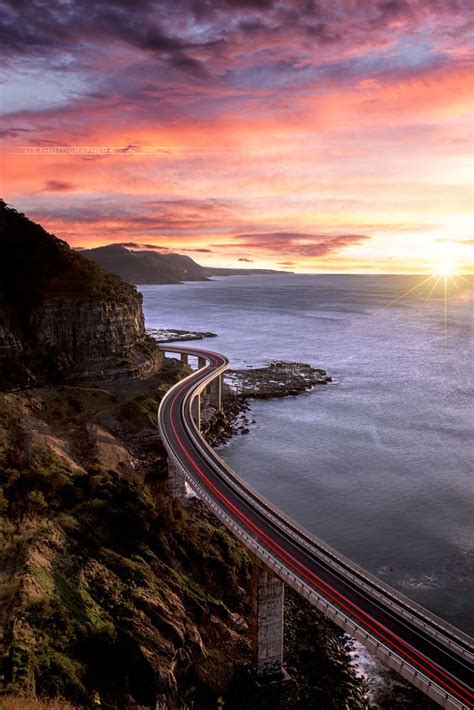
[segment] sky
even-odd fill
[[[265,267],[307,272],[431,273],[447,262],[462,271],[471,271],[474,241],[472,176],[473,158],[472,0],[11,0],[0,0],[0,42],[4,50],[0,68],[1,194],[6,201],[76,248],[115,244],[186,253],[205,265]]]

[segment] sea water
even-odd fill
[[[213,331],[219,337],[202,341],[203,346],[226,354],[235,368],[263,365],[275,360],[299,361],[322,367],[333,375],[333,383],[296,397],[251,402],[251,415],[256,421],[248,436],[237,436],[219,452],[241,477],[312,532],[391,585],[465,631],[474,631],[474,545],[473,416],[472,401],[474,367],[470,356],[473,334],[472,286],[463,278],[446,282],[414,276],[318,275],[282,274],[217,278],[209,282],[141,287],[147,327]]]

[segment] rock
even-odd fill
[[[295,395],[312,389],[317,385],[332,381],[331,377],[327,375],[326,371],[304,363],[286,362],[273,362],[267,367],[238,370],[227,370],[224,380],[236,395],[243,397],[265,398]]]
[[[249,629],[248,625],[244,618],[240,614],[231,612],[229,610],[228,617],[234,629],[240,633],[247,633]]]
[[[210,332],[191,331],[172,329],[148,329],[147,332],[153,339],[160,343],[175,342],[199,340],[212,337],[217,337],[216,333]]]
[[[256,398],[267,398],[287,396],[295,396],[313,389],[316,385],[325,384],[333,379],[323,369],[315,368],[308,364],[276,361],[263,368],[251,368],[240,370],[228,370],[224,376],[225,387],[223,402],[223,411],[217,412],[205,403],[202,430],[205,437],[209,444],[214,447],[224,444],[235,434],[249,435],[250,431],[250,425],[256,424],[256,420],[245,415],[249,408],[247,399]]]

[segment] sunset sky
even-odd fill
[[[94,1],[90,0],[1,1],[3,58],[1,75],[2,197],[76,248],[114,243],[145,245],[189,254],[202,264],[283,268],[299,271],[398,272],[430,272],[447,260],[465,272],[471,270],[474,233],[472,218],[473,117],[472,0],[133,0]]]

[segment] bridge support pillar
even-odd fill
[[[168,460],[168,478],[170,495],[174,498],[184,498],[186,494],[185,479],[184,474],[181,469],[170,457]]]
[[[254,564],[253,591],[252,597],[253,607],[253,634],[254,662],[257,674],[262,679],[281,679],[284,673],[283,668],[283,629],[284,599],[284,583],[272,573],[268,568],[255,560]]]
[[[206,359],[198,356],[198,369],[200,369],[206,366]]]
[[[218,410],[222,410],[222,376],[220,375],[213,379],[209,385],[210,404]]]
[[[182,363],[188,365],[188,354],[186,353],[181,353],[180,355],[180,359]]]
[[[199,430],[201,429],[201,399],[200,394],[194,397],[191,407],[193,419],[196,425]]]

